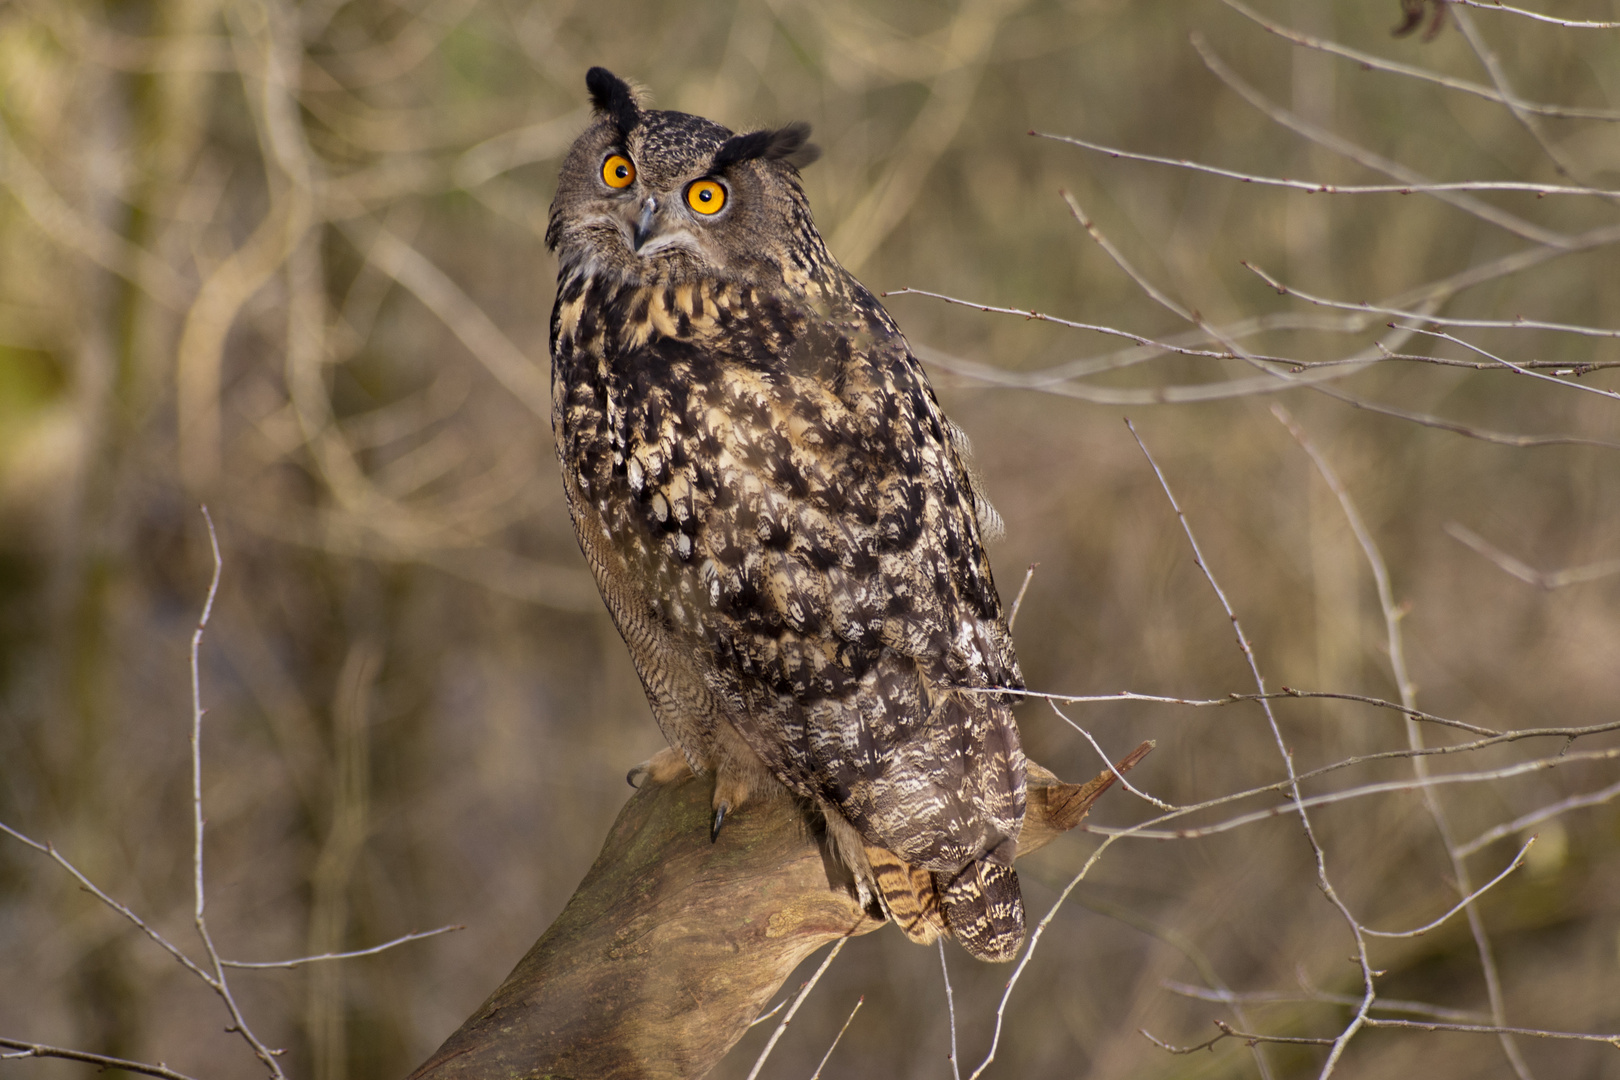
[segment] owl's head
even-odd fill
[[[546,236],[547,246],[557,252],[564,268],[588,262],[591,275],[611,274],[630,284],[709,277],[764,284],[782,281],[795,268],[802,272],[828,258],[812,222],[797,170],[815,159],[820,151],[808,142],[809,124],[801,123],[739,135],[712,121],[682,112],[642,109],[631,86],[601,67],[593,67],[585,78],[595,111],[593,122],[575,141],[561,169]]]

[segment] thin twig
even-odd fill
[[[221,578],[222,560],[215,528],[207,506],[202,506],[201,511],[207,526],[213,562],[212,574],[203,609],[190,643],[190,685],[193,704],[191,734],[192,800],[194,835],[193,860],[194,899],[194,919],[201,929],[204,923],[205,900],[204,879],[204,821],[202,808],[201,757],[201,734],[204,711],[201,705],[199,651],[205,629],[209,621]]]
[[[1430,1031],[1444,1031],[1479,1034],[1492,1034],[1502,1037],[1516,1036],[1603,1043],[1620,1048],[1620,1034],[1610,1035],[1568,1032],[1498,1025],[1481,1025],[1455,1024],[1439,1022],[1390,1019],[1370,1019],[1367,1026],[1388,1029],[1412,1029]]]
[[[1046,932],[1068,899],[1118,837],[1107,837],[1092,853],[1060,893],[1050,908],[1028,935],[1023,952],[1004,988],[997,1005],[991,1043],[984,1058],[970,1075],[969,1080],[978,1080],[995,1060],[1004,1028],[1006,1011],[1012,995],[1033,957]]]
[[[1492,329],[1525,329],[1544,330],[1600,338],[1620,338],[1620,329],[1605,328],[1518,318],[1509,320],[1476,319],[1445,317],[1426,312],[1418,312],[1367,302],[1355,303],[1324,298],[1283,283],[1252,262],[1243,259],[1240,264],[1254,273],[1280,294],[1292,296],[1314,305],[1336,309],[1376,313],[1380,315],[1412,320],[1423,324]]]
[[[818,1080],[828,1060],[864,1002],[864,995],[860,995],[853,1009],[835,1037],[809,1080]]]
[[[1007,629],[1010,634],[1015,624],[1034,572],[1040,563],[1032,563],[1027,566],[1025,577],[1013,603],[1007,622]]]
[[[1130,783],[1123,772],[1114,765],[1112,761],[1090,733],[1059,709],[1056,703],[1048,699],[1049,707],[1062,719],[1083,736],[1117,780],[1124,788],[1139,798],[1164,811],[1173,811],[1181,808],[1144,792]]]
[[[916,294],[964,306],[1118,336],[1139,342],[1138,347],[1102,357],[1086,359],[1023,375],[965,361],[921,344],[913,348],[928,363],[991,385],[1025,389],[1107,405],[1134,406],[1204,402],[1308,388],[1357,409],[1499,445],[1521,448],[1574,445],[1620,449],[1620,441],[1565,435],[1527,435],[1495,431],[1361,399],[1326,384],[1327,380],[1345,378],[1376,360],[1415,359],[1444,364],[1453,362],[1396,353],[1382,339],[1351,355],[1317,363],[1223,349],[1196,349],[1114,328],[1074,322],[1036,312],[994,306],[909,288],[884,295]],[[1266,372],[1262,375],[1214,382],[1147,388],[1092,385],[1070,381],[1080,376],[1129,366],[1168,352],[1181,355],[1244,360]],[[1405,302],[1422,301],[1434,304],[1454,292],[1568,252],[1539,248],[1487,264],[1400,295]],[[1366,321],[1319,327],[1295,324],[1281,313],[1276,317],[1246,320],[1232,328],[1198,329],[1198,338],[1226,342],[1265,329],[1319,329],[1358,332]],[[1603,229],[1582,238],[1582,250],[1620,241],[1620,229]],[[1396,336],[1411,336],[1411,328],[1401,327]]]
[[[1361,925],[1337,893],[1327,873],[1326,857],[1307,812],[1308,801],[1303,798],[1293,760],[1293,753],[1284,740],[1269,700],[1263,699],[1260,703],[1289,777],[1290,809],[1298,813],[1302,830],[1311,848],[1316,866],[1317,886],[1340,913],[1354,938],[1356,949],[1355,960],[1360,966],[1365,996],[1351,1021],[1336,1039],[1319,1076],[1323,1080],[1330,1076],[1348,1043],[1362,1024],[1375,997],[1374,976]],[[1126,425],[1149,463],[1176,515],[1194,553],[1194,561],[1210,584],[1230,622],[1260,695],[1268,692],[1253,649],[1235,612],[1206,561],[1183,511],[1176,500],[1163,473],[1128,418]]]
[[[1276,104],[1241,78],[1217,56],[1200,34],[1194,32],[1190,41],[1210,71],[1253,106],[1274,121],[1316,144],[1402,182],[1421,187],[1432,185],[1431,179],[1399,162],[1386,158],[1321,127]],[[1542,227],[1465,193],[1444,191],[1425,191],[1427,195],[1497,227],[1535,243],[1553,247],[1565,247],[1571,242],[1569,237]],[[1230,5],[1235,0],[1223,0]]]
[[[1263,810],[1244,814],[1209,825],[1166,831],[1153,830],[1152,826],[1268,791],[1289,790],[1297,780],[1307,779],[1329,770],[1320,769],[1266,786],[1182,807],[1126,829],[1084,823],[1079,827],[1098,835],[1163,840],[1179,840],[1211,836],[1307,809],[1383,794],[1422,790],[1443,785],[1488,783],[1513,778],[1567,765],[1620,759],[1620,747],[1579,753],[1568,753],[1516,763],[1498,768],[1464,773],[1446,773],[1407,780],[1377,782],[1286,802]],[[1364,755],[1363,761],[1392,755]],[[1409,752],[1401,756],[1421,759],[1421,754]]]
[[[948,968],[943,936],[937,940],[947,1003],[950,1040],[950,1061],[954,1080],[960,1080],[958,1057],[957,1034],[953,991]]]
[[[1237,0],[1221,0],[1229,7],[1255,22],[1269,32],[1301,46],[1329,53],[1354,62],[1363,67],[1406,76],[1503,104],[1507,104],[1499,92],[1481,84],[1446,76],[1367,53],[1296,31],[1267,19]],[[1564,118],[1620,121],[1620,112],[1608,110],[1526,102],[1522,107],[1541,115]]]
[[[1549,572],[1540,571],[1496,547],[1459,523],[1449,521],[1444,527],[1447,533],[1494,563],[1503,570],[1522,581],[1550,591],[1570,585],[1587,582],[1620,573],[1620,559],[1611,560]]]
[[[82,888],[129,921],[188,970],[211,985],[210,976],[185,953],[123,904],[110,896],[93,882],[51,844],[37,841],[0,821],[0,831],[51,858],[78,882]]]
[[[1066,191],[1063,196],[1077,220],[1124,272],[1154,299],[1174,313],[1192,322],[1211,337],[1221,342],[1234,357],[1243,359],[1262,372],[1261,381],[1274,380],[1264,386],[1245,389],[1244,393],[1273,392],[1297,386],[1306,387],[1357,408],[1490,442],[1521,447],[1576,443],[1620,449],[1620,443],[1569,436],[1524,436],[1494,432],[1431,416],[1367,402],[1323,383],[1317,372],[1305,377],[1293,374],[1245,350],[1202,317],[1170,299],[1145,278],[1101,232]],[[1399,334],[1411,334],[1412,328],[1391,326]],[[1386,354],[1389,348],[1382,342],[1375,342],[1373,347]]]
[[[1338,1041],[1331,1037],[1251,1036],[1234,1029],[1222,1021],[1216,1019],[1213,1024],[1220,1030],[1220,1034],[1196,1045],[1179,1047],[1159,1039],[1145,1029],[1138,1029],[1139,1033],[1155,1045],[1174,1055],[1187,1055],[1206,1050],[1212,1050],[1216,1044],[1229,1037],[1242,1038],[1252,1046],[1262,1043],[1294,1044],[1332,1046]]]
[[[1342,1006],[1355,1006],[1361,1000],[1357,995],[1333,994],[1307,987],[1306,993],[1265,991],[1253,992],[1233,992],[1194,986],[1166,979],[1161,985],[1170,992],[1186,997],[1232,1005],[1243,1003],[1265,1004],[1310,1002]],[[1380,996],[1373,1008],[1384,1012],[1406,1012],[1451,1022],[1475,1023],[1482,1014],[1437,1006],[1428,1003],[1387,998]]]
[[[152,1064],[77,1050],[0,1037],[0,1045],[18,1052],[0,1054],[0,1060],[16,1059],[30,1057],[63,1059],[92,1064],[102,1069],[118,1069],[163,1078],[167,1080],[194,1080],[190,1076],[169,1068],[163,1063]]]
[[[1560,1032],[1550,1030],[1487,1025],[1457,1024],[1433,1021],[1382,1019],[1368,1017],[1362,1025],[1368,1028],[1403,1029],[1489,1034],[1505,1037],[1513,1035],[1601,1043],[1620,1047],[1620,1035]],[[1331,1038],[1269,1035],[1238,1030],[1218,1019],[1213,1023],[1222,1033],[1202,1043],[1186,1047],[1174,1046],[1155,1037],[1144,1029],[1138,1029],[1141,1034],[1156,1045],[1172,1054],[1183,1055],[1210,1049],[1226,1038],[1240,1039],[1251,1045],[1262,1043],[1310,1045],[1332,1045],[1335,1040]]]
[[[1325,699],[1350,701],[1399,712],[1414,719],[1490,737],[1509,735],[1519,737],[1538,734],[1568,736],[1571,731],[1589,734],[1620,728],[1620,721],[1588,728],[1525,729],[1521,732],[1504,732],[1416,710],[1409,710],[1397,703],[1371,696],[1336,692],[1306,691],[1285,687],[1265,695],[1235,692],[1220,698],[1189,698],[1124,691],[1091,695],[1066,695],[1034,690],[973,687],[959,687],[962,692],[1018,696],[1065,703],[1102,703],[1118,701],[1133,701],[1204,708],[1219,708],[1245,702],[1287,699]]]
[[[1486,11],[1506,13],[1570,29],[1620,29],[1620,22],[1606,21],[1574,20],[1547,15],[1501,3],[1496,0],[1448,0],[1451,4],[1464,6]]]
[[[792,1020],[797,1011],[850,938],[844,936],[835,943],[822,963],[811,977],[803,986],[761,1052],[748,1075],[747,1080],[756,1080],[770,1054]]]
[[[1401,625],[1406,609],[1395,602],[1389,573],[1381,553],[1349,493],[1323,455],[1287,411],[1274,404],[1273,412],[1299,443],[1335,495],[1373,573],[1380,605],[1384,616],[1391,669],[1404,708],[1415,708],[1415,687],[1406,665]],[[1505,1025],[1505,1003],[1493,952],[1483,919],[1471,897],[1473,892],[1467,863],[1455,847],[1448,820],[1435,787],[1438,778],[1431,778],[1426,757],[1414,753],[1411,763],[1422,797],[1450,861],[1454,886],[1460,895],[1482,969],[1494,1025]],[[1532,1080],[1528,1068],[1510,1034],[1500,1035],[1503,1051],[1519,1080]],[[1414,752],[1424,748],[1423,728],[1409,717],[1405,721],[1409,746]]]
[[[1580,171],[1569,159],[1547,136],[1538,120],[1514,90],[1499,59],[1465,9],[1451,12],[1452,18],[1499,93],[1503,104],[1515,119],[1541,148],[1560,174],[1580,179]]]
[[[1200,317],[1187,309],[1157,288],[1146,276],[1139,273],[1124,255],[1100,230],[1084,211],[1069,191],[1060,189],[1060,194],[1075,219],[1105,253],[1147,294],[1165,308],[1188,322],[1198,325],[1202,324]]]
[[[1530,193],[1538,196],[1569,195],[1620,199],[1620,190],[1522,181],[1479,181],[1378,184],[1346,184],[1268,176],[1217,167],[1185,159],[1170,158],[1126,150],[1092,142],[1076,137],[1031,130],[1031,135],[1076,146],[1108,155],[1113,158],[1160,164],[1263,186],[1281,187],[1313,194],[1392,194],[1403,195],[1458,191],[1505,191]]]
[[[1437,928],[1459,912],[1464,910],[1486,891],[1504,879],[1522,863],[1535,839],[1533,835],[1521,848],[1511,863],[1495,877],[1463,898],[1443,915],[1424,926],[1412,930],[1398,932],[1380,931],[1364,927],[1364,932],[1371,936],[1391,938],[1417,937]]]
[[[1521,375],[1549,383],[1601,396],[1613,400],[1620,401],[1620,393],[1576,382],[1572,382],[1529,369],[1490,352],[1474,344],[1450,334],[1439,331],[1411,328],[1414,333],[1448,341],[1493,361]]]
[[[465,929],[465,925],[447,925],[428,931],[410,933],[384,943],[363,949],[310,956],[280,961],[251,962],[224,960],[221,965],[228,968],[247,969],[291,969],[305,964],[325,961],[353,959],[375,955],[403,944],[459,930]]]
[[[788,1005],[790,999],[784,998],[769,1010],[761,1014],[749,1023],[750,1028],[766,1021],[775,1015]]]
[[[1620,796],[1620,781],[1597,791],[1571,796],[1532,812],[1512,821],[1487,830],[1470,842],[1457,846],[1458,855],[1467,857],[1496,841],[1521,832],[1525,829],[1578,808],[1604,804]]]
[[[206,600],[190,645],[190,672],[192,703],[191,746],[193,822],[194,830],[193,868],[194,892],[194,925],[207,953],[213,969],[206,981],[225,1005],[231,1017],[230,1029],[241,1035],[276,1080],[286,1080],[276,1054],[252,1032],[230,988],[225,972],[225,965],[213,941],[205,916],[206,898],[204,884],[204,824],[201,775],[201,740],[204,711],[201,701],[199,652],[202,640],[218,590],[223,566],[216,530],[207,506],[202,506],[201,511],[207,526],[213,562],[212,574]]]

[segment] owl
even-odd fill
[[[947,933],[983,960],[1012,959],[1024,936],[1024,908],[1013,864],[1025,810],[1026,764],[1006,691],[1024,686],[983,545],[1000,521],[976,488],[963,435],[944,416],[922,368],[884,307],[832,256],[816,228],[797,171],[818,156],[805,123],[740,134],[696,115],[645,108],[629,84],[599,67],[585,79],[595,114],[564,160],[545,238],[560,266],[550,330],[554,440],[576,535],[666,738],[695,773],[714,777],[712,836],[747,802],[790,792],[808,812],[862,904],[923,943]]]

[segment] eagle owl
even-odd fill
[[[864,904],[925,943],[944,931],[981,959],[1010,960],[1024,936],[1024,907],[1013,865],[1025,809],[1026,765],[1006,690],[1023,684],[981,539],[996,520],[967,468],[965,440],[943,415],[920,365],[882,304],[831,256],[815,226],[797,172],[817,156],[804,123],[739,135],[697,115],[643,108],[627,83],[599,67],[586,75],[595,117],[564,160],[545,238],[560,264],[550,331],[555,441],[574,528],[664,734],[696,773],[714,775],[712,836],[741,804],[785,788],[825,821],[825,836]]]

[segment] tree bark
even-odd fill
[[[620,812],[600,855],[563,911],[492,996],[409,1078],[415,1080],[630,1077],[682,1080],[704,1076],[737,1041],[794,969],[813,951],[839,938],[867,933],[882,925],[859,908],[797,804],[786,798],[752,804],[729,817],[717,843],[708,839],[712,780],[688,775],[668,783],[645,782]],[[1031,762],[1028,805],[1019,854],[1031,852],[1074,826],[1115,778],[1110,770],[1085,785],[1066,784]],[[1152,746],[1146,742],[1117,766],[1129,770]]]

